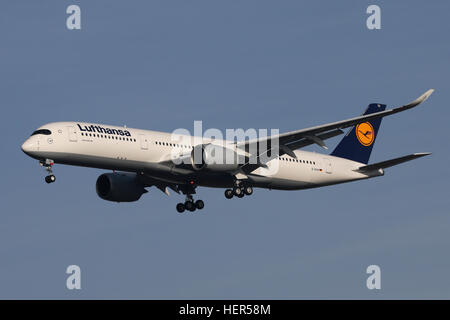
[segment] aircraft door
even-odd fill
[[[333,169],[332,167],[332,163],[329,158],[323,158],[323,163],[324,169],[326,173],[330,174],[334,171],[331,170]]]
[[[140,134],[139,137],[141,148],[141,150],[148,150],[148,140],[146,136],[144,134]]]
[[[77,134],[75,130],[75,127],[73,126],[69,126],[67,127],[68,133],[68,137],[70,142],[77,142]]]

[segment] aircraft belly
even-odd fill
[[[255,187],[284,190],[291,190],[304,189],[313,187],[313,185],[309,182],[296,180],[286,179],[276,177],[272,177],[258,176],[250,175],[249,177],[253,183]]]
[[[290,164],[281,162],[277,163],[269,163],[268,169],[260,168],[254,171],[254,174],[249,176],[254,182],[255,186],[260,187],[273,189],[290,190],[310,188],[314,186],[311,182],[311,175],[310,168],[305,166],[303,167],[296,166],[294,163]]]

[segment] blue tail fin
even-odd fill
[[[382,118],[378,118],[367,122],[359,124],[351,128],[331,154],[333,156],[340,157],[348,159],[367,164],[380,126]],[[371,114],[377,112],[383,111],[386,109],[386,105],[382,104],[370,104],[367,108],[363,115]]]

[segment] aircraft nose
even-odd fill
[[[36,150],[36,146],[35,143],[34,143],[28,139],[22,144],[21,148],[24,153],[29,154],[31,152]]]

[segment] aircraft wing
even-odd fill
[[[176,184],[164,181],[151,176],[148,174],[144,174],[141,178],[142,181],[145,185],[147,187],[155,186],[157,188],[167,195],[170,195],[168,188],[169,190],[169,188],[176,192],[176,193],[180,193]]]
[[[278,138],[280,151],[280,155],[285,154],[295,157],[293,150],[315,143],[325,148],[327,148],[323,140],[332,136],[342,133],[342,129],[350,127],[360,123],[366,122],[378,118],[383,117],[411,109],[424,101],[435,91],[431,88],[415,100],[403,106],[387,110],[331,123],[294,131],[281,134],[243,142],[237,144],[237,147],[249,150],[252,144],[264,144],[268,146],[267,150],[270,150],[270,140]],[[253,155],[257,158],[261,155]]]

